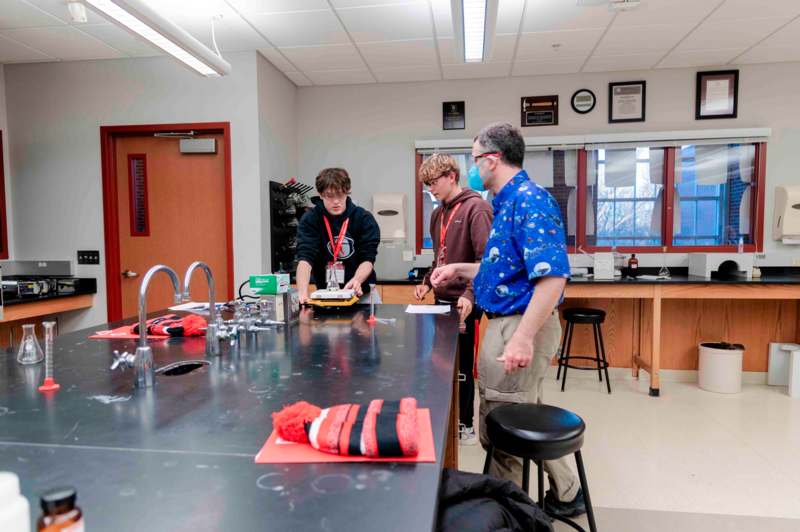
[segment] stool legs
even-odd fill
[[[566,380],[569,361],[569,355],[571,348],[571,344],[573,333],[573,329],[574,325],[572,323],[568,323],[567,328],[567,332],[569,336],[567,342],[566,351],[563,357],[563,370],[564,370],[562,383],[561,388],[562,393],[565,389]]]
[[[592,506],[584,467],[581,452],[579,449],[575,454],[576,463],[577,467],[585,504],[587,515],[587,519],[589,526],[591,532],[596,532],[597,530]]]
[[[557,376],[557,380],[559,380],[561,373],[562,367],[562,363],[567,353],[566,348],[567,344],[567,340],[570,334],[571,330],[571,323],[567,322],[566,327],[564,334],[559,352],[558,363]]]
[[[603,370],[605,373],[606,380],[608,393],[611,394],[611,390],[610,381],[608,373],[608,362],[606,356],[602,334],[599,323],[595,325],[597,332],[597,338],[598,336],[600,346],[599,355],[602,359],[603,363]]]
[[[535,463],[537,467],[537,474],[538,496],[538,503],[541,509],[545,511],[545,505],[544,500],[545,496],[544,487],[544,476],[543,465],[542,461],[536,461]]]
[[[487,449],[486,452],[486,456],[483,470],[483,474],[487,474],[489,473],[490,465],[492,460],[494,447],[490,444]]]
[[[598,338],[598,324],[592,324],[593,333],[595,349],[595,354],[599,381],[602,382],[602,369],[600,350]]]
[[[523,468],[522,487],[524,492],[528,495],[529,490],[530,468],[530,462],[527,458],[523,458]]]

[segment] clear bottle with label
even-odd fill
[[[49,490],[42,495],[40,501],[43,514],[37,522],[37,532],[84,532],[84,521],[81,509],[76,505],[77,491],[71,487],[62,487]]]
[[[4,532],[30,532],[30,526],[29,505],[27,500],[20,492],[19,478],[15,473],[3,471],[0,471],[0,529]]]

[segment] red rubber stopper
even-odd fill
[[[37,389],[41,392],[57,391],[61,386],[55,382],[53,378],[48,377],[44,380],[43,384]]]
[[[367,319],[367,323],[372,324],[378,323],[377,322],[377,318],[373,315],[372,315]]]

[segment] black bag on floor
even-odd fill
[[[499,479],[487,475],[475,474],[445,468],[440,486],[437,531],[442,532],[474,532],[503,531],[554,532],[550,518],[513,482]]]

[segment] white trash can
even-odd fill
[[[698,383],[700,388],[709,391],[719,393],[739,393],[741,389],[744,346],[740,344],[729,344],[725,342],[700,343],[699,350]]]

